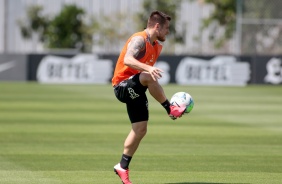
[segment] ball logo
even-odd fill
[[[184,92],[182,97],[185,101],[186,99],[186,94]]]

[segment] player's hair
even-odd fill
[[[172,18],[168,15],[162,12],[155,10],[157,11],[153,11],[150,16],[148,20],[147,25],[148,28],[152,27],[157,23],[158,23],[162,26],[166,23],[167,19],[169,22],[171,19]]]

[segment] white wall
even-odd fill
[[[4,52],[4,50],[7,52],[28,53],[29,52],[43,52],[44,50],[42,44],[38,42],[38,38],[35,36],[30,40],[26,40],[22,38],[19,27],[17,21],[26,17],[26,10],[28,6],[36,4],[44,7],[43,14],[50,15],[54,15],[58,13],[64,4],[75,4],[79,6],[85,10],[87,14],[95,16],[97,18],[104,15],[108,15],[113,13],[122,11],[122,12],[126,11],[129,19],[134,13],[139,10],[141,6],[142,0],[47,0],[8,0],[8,8],[5,10],[8,11],[8,18],[7,16],[8,25],[6,28],[8,31],[8,35],[7,39],[8,41],[6,50],[4,48],[3,41],[4,36],[3,33],[3,29],[0,30],[0,52]],[[4,0],[0,0],[0,24],[2,28],[4,27],[4,22],[3,18],[4,12]]]
[[[143,0],[7,0],[8,4],[7,12],[8,10],[8,15],[7,20],[8,24],[4,29],[0,29],[0,53],[5,51],[8,52],[24,53],[37,52],[44,52],[43,45],[39,42],[37,37],[35,36],[30,40],[26,40],[22,38],[19,27],[17,23],[18,19],[24,19],[26,15],[26,10],[28,6],[35,4],[43,6],[44,8],[43,14],[50,15],[54,15],[58,13],[63,5],[66,4],[74,3],[84,9],[88,15],[92,15],[99,19],[101,16],[113,14],[119,12],[126,12],[128,19],[124,20],[129,25],[132,25],[133,21],[132,17],[136,12],[141,11]],[[182,26],[186,24],[186,45],[176,46],[175,51],[176,54],[188,53],[192,53],[196,54],[205,52],[214,53],[213,47],[208,38],[208,30],[200,34],[201,19],[208,16],[213,8],[205,4],[201,3],[201,1],[196,0],[192,1],[188,0],[187,1],[183,1],[177,22],[178,27],[177,29],[181,31],[184,27]],[[4,28],[4,0],[0,0],[0,26]],[[7,45],[4,50],[4,30],[7,29]],[[125,40],[121,40],[121,42],[116,48],[115,53],[119,52]],[[97,48],[97,45],[94,50],[99,51],[108,51],[109,48]],[[199,41],[194,40],[199,36]],[[132,29],[132,27],[128,25],[128,29]],[[168,47],[168,44],[163,44],[167,47]]]
[[[3,12],[4,8],[4,0],[0,0],[0,52],[3,52],[4,50],[4,10]]]

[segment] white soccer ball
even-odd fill
[[[185,92],[178,92],[174,94],[171,99],[170,102],[172,105],[180,107],[184,107],[186,106],[185,114],[186,113],[188,113],[192,111],[194,105],[194,101],[191,95]]]

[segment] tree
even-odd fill
[[[132,30],[130,29],[127,21],[121,21],[126,19],[127,15],[125,14],[112,12],[110,15],[106,16],[101,16],[99,20],[101,22],[94,25],[93,23],[93,27],[95,27],[94,38],[95,42],[99,44],[99,48],[103,50],[99,52],[107,51],[108,52],[109,50],[113,52],[115,51],[118,52],[120,51],[120,46],[123,46],[125,41],[132,32]]]
[[[281,37],[282,29],[281,23],[282,13],[280,9],[282,5],[282,1],[273,0],[249,1],[244,1],[240,0],[242,7],[244,19],[246,18],[255,21],[251,24],[246,23],[242,25],[242,51],[247,53],[270,54],[280,54],[282,51],[282,35]]]
[[[85,24],[83,19],[85,14],[84,10],[80,8],[75,5],[66,5],[62,8],[61,12],[52,19],[42,15],[43,8],[40,6],[33,6],[29,7],[27,12],[28,20],[22,21],[20,19],[19,23],[21,31],[23,37],[29,39],[35,33],[39,35],[40,39],[46,47],[51,48],[70,48],[77,49],[84,52],[88,52],[91,51],[92,43],[92,37],[93,31],[92,27],[93,25],[93,21],[90,25]]]
[[[233,35],[235,29],[236,23],[236,0],[215,0],[217,1],[211,0],[205,0],[206,3],[213,4],[215,9],[214,10],[210,16],[209,18],[203,19],[203,29],[207,28],[213,24],[213,31],[211,31],[210,39],[215,41],[215,46],[218,48],[222,46],[225,42],[225,41],[230,39]],[[218,31],[221,27],[225,27],[225,31],[222,35],[218,35]]]
[[[19,24],[22,36],[27,39],[30,39],[34,33],[36,33],[38,34],[41,41],[44,41],[44,35],[46,34],[48,23],[49,25],[49,19],[41,14],[43,9],[41,6],[33,5],[35,6],[28,7],[27,11],[27,15],[28,19],[26,20],[19,20],[18,23]]]
[[[240,46],[242,53],[247,54],[260,53],[264,54],[275,53],[273,54],[281,53],[282,49],[282,38],[281,34],[282,32],[282,28],[281,24],[274,21],[282,18],[282,13],[279,8],[282,6],[282,1],[272,0],[263,0],[259,1],[255,0],[215,0],[205,0],[205,2],[214,5],[214,10],[210,17],[203,20],[203,30],[213,25],[214,31],[213,30],[210,36],[210,39],[215,41],[215,46],[219,48],[224,45],[224,43],[234,36],[236,29],[236,13],[241,13],[242,19],[247,19],[251,21],[251,23],[242,23],[242,30],[240,39],[242,42]],[[222,35],[218,35],[218,30],[223,27],[225,31]],[[236,8],[240,8],[242,12],[241,12]]]
[[[155,1],[149,0],[144,0],[143,5],[143,11],[138,13],[137,14],[138,29],[141,30],[145,28],[146,28],[148,17],[152,11],[157,10],[161,11],[171,16],[172,18],[171,22],[170,23],[170,33],[168,36],[168,41],[170,43],[165,45],[169,46],[174,45],[174,43],[183,43],[184,41],[184,33],[177,33],[176,29],[177,9],[179,8],[181,4],[181,0],[154,0]],[[168,51],[173,51],[173,49],[168,49]]]

